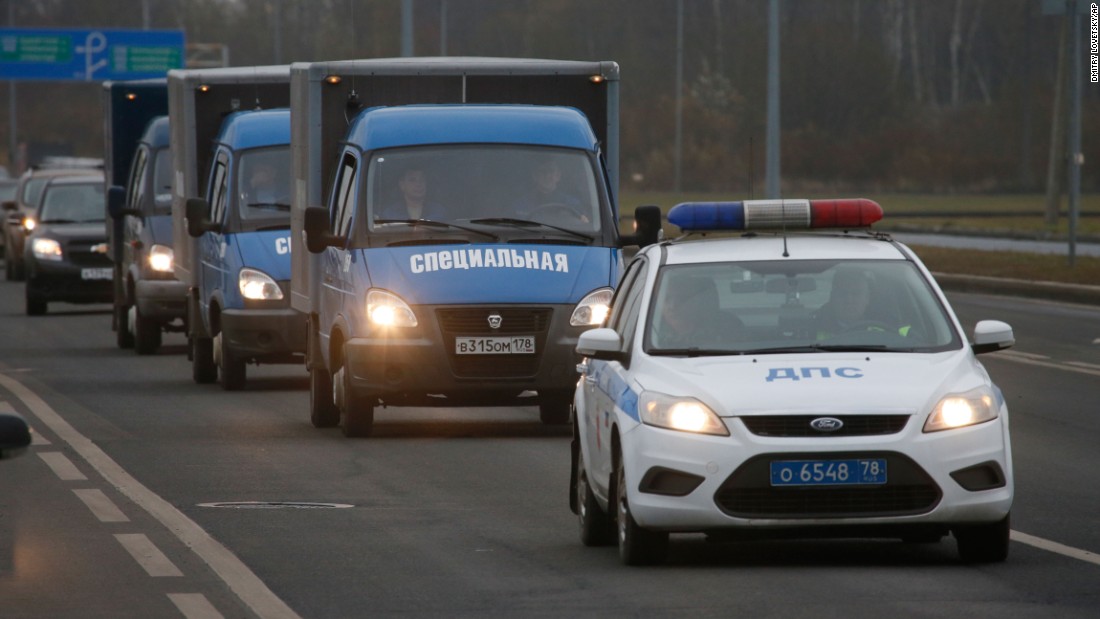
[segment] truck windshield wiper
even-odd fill
[[[292,226],[288,223],[283,223],[279,224],[274,224],[262,226],[255,228],[254,231],[260,231],[283,230],[288,229]]]
[[[375,219],[374,224],[404,224],[412,226],[416,226],[421,225],[433,227],[444,227],[457,229],[489,237],[495,241],[499,240],[499,236],[490,232],[448,222],[424,219]]]
[[[505,226],[528,227],[538,227],[547,228],[575,236],[589,242],[593,241],[595,237],[566,228],[531,220],[511,218],[481,218],[471,220],[470,223],[489,225]]]
[[[41,224],[61,224],[78,223],[76,220],[70,219],[46,219],[39,222]]]
[[[246,204],[249,208],[253,208],[271,210],[289,211],[291,208],[290,204],[275,202],[254,202]]]

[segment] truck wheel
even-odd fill
[[[580,537],[583,544],[590,547],[609,545],[614,540],[614,529],[610,518],[599,505],[588,483],[587,474],[584,464],[582,451],[578,448],[576,457],[577,479],[575,488]]]
[[[214,363],[213,356],[213,338],[191,337],[191,348],[193,379],[196,383],[204,384],[214,382],[217,378],[217,368]]]
[[[216,361],[220,369],[220,379],[223,389],[227,391],[234,391],[243,389],[246,382],[246,372],[245,361],[235,356],[229,348],[227,338],[223,337],[223,332],[214,337],[214,345],[218,350]]]
[[[960,526],[953,529],[952,533],[956,539],[959,555],[964,563],[985,563],[1002,562],[1006,560],[1009,548],[1010,532],[1009,515],[1000,521],[989,524]]]
[[[570,411],[572,403],[572,392],[558,392],[554,391],[540,396],[539,405],[539,412],[541,423],[548,425],[560,425],[568,423],[570,419]]]
[[[630,511],[627,495],[624,467],[620,456],[615,466],[616,482],[616,505],[619,554],[623,563],[627,565],[650,565],[664,562],[668,551],[669,534],[665,532],[647,530],[637,525]]]
[[[134,338],[129,326],[129,306],[122,305],[115,308],[116,338],[117,346],[121,349],[126,349],[134,347]]]
[[[346,371],[346,365],[339,370],[338,375],[341,385],[342,396],[339,400],[339,407],[340,419],[344,436],[351,438],[367,438],[373,433],[374,409],[374,400],[355,391],[352,387],[350,373]]]
[[[132,335],[133,344],[136,352],[140,355],[146,355],[155,354],[161,345],[162,341],[162,336],[159,322],[143,316],[138,308],[134,307],[134,331]]]
[[[334,402],[333,379],[327,368],[312,368],[310,372],[310,416],[312,424],[315,428],[321,428],[334,427],[340,423],[340,412]]]
[[[21,260],[17,260],[13,258],[11,262],[12,266],[12,270],[11,275],[8,279],[12,281],[24,281],[26,276],[25,273],[25,266]]]
[[[13,259],[9,256],[5,262],[5,277],[7,281],[14,281],[14,270]]]
[[[43,315],[47,313],[48,302],[29,292],[26,293],[26,314],[29,316],[34,316]]]

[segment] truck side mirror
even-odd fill
[[[303,227],[305,234],[305,240],[308,251],[312,253],[322,253],[326,247],[337,245],[341,239],[330,232],[330,222],[328,209],[321,207],[307,207],[304,212]]]
[[[205,199],[199,198],[189,198],[186,202],[185,210],[187,221],[187,229],[190,236],[196,238],[208,231],[217,231],[220,226],[207,220],[207,214],[209,211],[209,204]]]
[[[638,245],[641,249],[659,241],[662,228],[662,213],[658,206],[646,205],[635,208],[634,223],[635,234],[621,237],[621,245]]]
[[[110,186],[107,192],[107,207],[108,215],[113,219],[120,219],[127,215],[140,215],[140,212],[136,209],[125,207],[126,191],[124,187],[118,186]]]
[[[0,413],[0,459],[7,459],[19,455],[31,444],[32,440],[28,424],[21,416],[13,413]]]
[[[0,205],[4,211],[13,211],[17,209],[17,203],[13,200],[7,200],[2,202]]]

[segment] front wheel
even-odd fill
[[[1004,519],[994,523],[977,525],[967,525],[954,528],[952,532],[956,539],[959,555],[964,563],[992,563],[1005,561],[1008,553],[1010,537],[1010,519],[1007,514]]]
[[[614,541],[614,530],[612,520],[608,515],[599,505],[589,485],[582,452],[578,445],[575,465],[577,472],[577,477],[575,489],[580,538],[584,545],[591,547],[608,545]]]
[[[47,312],[48,303],[39,297],[27,291],[25,300],[26,310],[26,314],[29,316],[37,316],[46,314]]]
[[[628,500],[624,466],[620,455],[615,469],[616,479],[616,505],[619,554],[623,563],[627,565],[650,565],[662,563],[667,555],[669,536],[667,532],[646,530],[638,525],[631,514]]]
[[[134,331],[132,337],[135,350],[139,355],[148,355],[156,353],[162,342],[162,334],[159,321],[144,317],[136,305],[133,309],[133,323]]]
[[[346,361],[338,372],[336,378],[340,385],[340,394],[337,401],[342,429],[344,436],[351,438],[368,438],[373,433],[374,411],[374,399],[361,393],[356,392],[352,386],[351,373],[348,371]]]
[[[129,306],[123,305],[115,306],[115,314],[114,318],[116,329],[116,341],[118,348],[123,349],[133,348],[135,343],[134,338],[129,326]]]
[[[540,393],[539,400],[539,410],[540,420],[543,424],[550,425],[561,425],[569,422],[572,402],[572,392],[549,392],[544,395]]]
[[[310,370],[310,416],[312,425],[316,428],[326,428],[338,425],[340,420],[340,412],[334,402],[333,379],[327,368],[318,367]]]
[[[190,345],[193,375],[195,383],[206,384],[214,382],[217,378],[217,367],[214,363],[213,354],[213,342],[212,338],[200,337],[191,337],[191,347]]]
[[[216,362],[219,367],[221,384],[225,391],[235,391],[243,389],[246,383],[246,365],[244,360],[236,356],[229,347],[228,339],[223,332],[214,337],[214,347],[217,351]]]

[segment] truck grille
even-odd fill
[[[537,374],[545,347],[553,310],[549,308],[505,307],[482,306],[472,307],[437,309],[437,317],[452,370],[457,378],[483,379],[502,378],[530,378]],[[504,335],[535,335],[535,354],[519,355],[456,355],[455,350],[455,336],[500,336]],[[489,316],[495,314],[501,317],[499,328],[493,329],[489,323]]]
[[[754,457],[738,468],[715,493],[715,502],[722,511],[731,516],[749,518],[829,518],[913,515],[928,512],[936,506],[942,497],[942,492],[933,480],[914,462],[904,455],[890,452],[874,453],[842,453],[776,454]],[[886,458],[888,470],[888,483],[874,486],[820,486],[774,487],[770,485],[769,463],[773,460],[828,459]]]
[[[835,416],[823,415],[773,415],[740,417],[742,421],[751,433],[761,436],[778,437],[840,437],[886,435],[899,433],[909,421],[909,415],[839,415]],[[817,430],[811,427],[810,422],[823,417],[832,417],[844,423],[838,430],[826,432]]]

